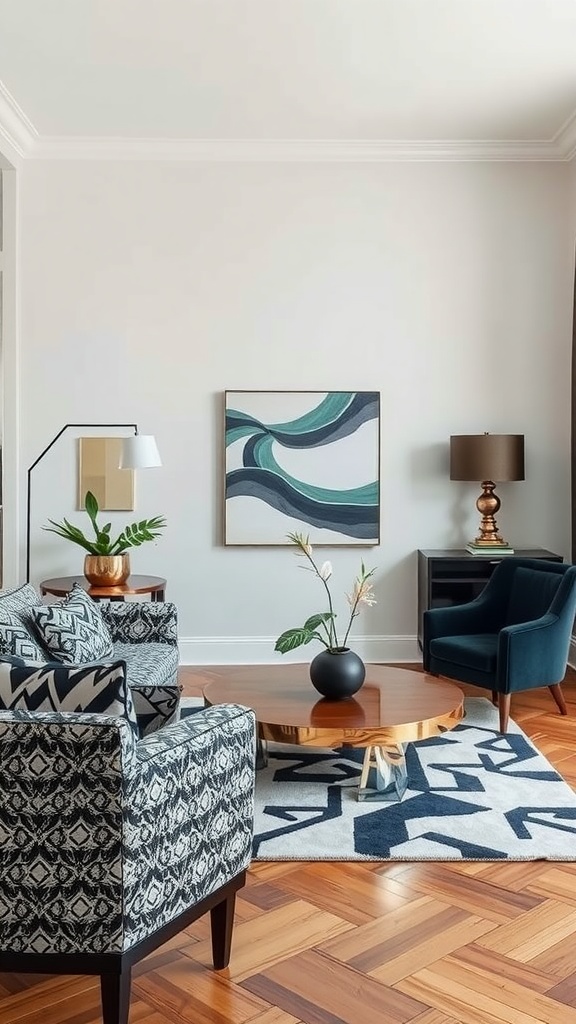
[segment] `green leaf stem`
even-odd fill
[[[120,554],[132,547],[137,547],[146,542],[155,540],[166,526],[166,519],[162,516],[157,516],[127,525],[113,541],[111,537],[111,522],[99,527],[97,520],[99,509],[98,501],[93,493],[88,491],[85,498],[85,508],[95,534],[95,540],[91,540],[77,527],[64,518],[61,523],[49,519],[50,526],[44,526],[43,529],[80,546],[90,554],[99,555],[111,555]]]

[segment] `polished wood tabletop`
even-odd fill
[[[207,683],[203,689],[204,699],[208,705],[233,702],[247,705],[255,711],[261,737],[272,741],[317,746],[331,746],[335,743],[360,746],[407,742],[436,735],[457,725],[463,716],[464,693],[454,684],[416,671],[385,665],[366,665],[366,680],[354,697],[341,701],[333,701],[320,697],[310,681],[308,663],[281,666],[254,665],[235,668],[231,675]]]
[[[164,601],[167,580],[159,577],[143,575],[130,575],[125,583],[113,586],[92,586],[83,575],[48,579],[41,582],[39,588],[42,595],[66,596],[77,582],[92,598],[110,598],[121,600],[126,596],[150,594],[152,600]]]

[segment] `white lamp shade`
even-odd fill
[[[137,434],[123,439],[119,468],[124,469],[137,469],[157,467],[162,465],[161,459],[154,435]]]

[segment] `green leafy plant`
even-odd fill
[[[60,523],[49,519],[50,526],[43,527],[47,532],[51,532],[80,546],[93,555],[118,555],[133,547],[137,547],[158,537],[166,525],[165,517],[159,516],[126,525],[115,539],[111,539],[111,522],[99,527],[97,520],[99,509],[97,500],[93,493],[88,491],[85,498],[85,507],[94,531],[95,539],[91,540],[77,527],[65,519]]]
[[[335,622],[336,616],[328,583],[332,575],[332,567],[330,561],[325,561],[319,568],[313,556],[313,549],[308,536],[295,532],[287,534],[289,540],[298,547],[296,554],[307,559],[308,564],[300,566],[319,578],[325,589],[328,602],[328,611],[313,615],[307,619],[303,626],[286,630],[277,640],[274,649],[284,654],[317,638],[329,651],[341,651],[346,648],[347,641],[354,618],[360,614],[360,608],[362,604],[369,606],[376,604],[376,599],[373,593],[373,585],[369,581],[376,569],[367,570],[362,560],[360,572],[354,581],[351,593],[346,595],[351,612],[341,644],[338,638]]]

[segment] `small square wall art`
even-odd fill
[[[224,539],[226,545],[289,545],[287,533],[296,531],[308,534],[312,544],[373,546],[379,543],[380,513],[380,396],[377,392],[261,391],[225,391],[225,458]]]
[[[78,484],[78,509],[84,510],[86,493],[90,490],[95,496],[101,510],[133,510],[135,506],[134,499],[134,472],[130,469],[119,469],[123,437],[79,437],[78,442],[79,463]]]

